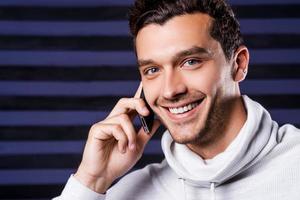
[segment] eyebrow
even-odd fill
[[[196,46],[194,46],[190,48],[179,52],[174,55],[171,60],[172,62],[172,64],[177,63],[183,58],[188,56],[198,54],[198,55],[202,55],[210,57],[214,56],[212,55],[214,54],[210,51],[208,49]],[[150,59],[145,60],[141,59],[139,59],[138,62],[138,66],[141,67],[147,65],[154,64],[155,62],[154,60]]]

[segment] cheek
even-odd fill
[[[142,79],[142,83],[145,96],[149,105],[152,107],[159,96],[160,92],[160,87],[161,83],[157,80],[150,80],[152,81]]]
[[[198,70],[188,72],[185,76],[185,79],[191,89],[199,90],[207,95],[215,93],[217,89],[220,82],[220,72],[217,67],[207,66],[204,67]]]

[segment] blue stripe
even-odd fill
[[[300,34],[300,19],[243,19],[238,21],[240,21],[240,22],[242,34]]]
[[[84,66],[107,65],[113,65],[117,66],[132,65],[136,64],[136,61],[134,53],[130,51],[118,51],[98,52],[78,51],[74,52],[70,51],[12,51],[0,51],[0,65],[24,65],[41,66],[45,65],[58,66],[62,66],[66,67],[71,66]]]
[[[103,96],[107,95],[114,96],[126,96],[128,97],[133,96],[140,81],[117,81],[79,82],[33,82],[25,81],[27,82],[17,81],[0,81],[0,95],[27,96],[57,96],[55,95],[64,96]],[[246,80],[241,83],[241,89],[242,93],[255,95],[260,94],[275,94],[279,95],[290,94],[300,94],[300,80],[297,79],[293,80],[282,80]]]
[[[48,82],[12,81],[0,81],[0,95],[20,95],[33,96],[37,95],[50,96],[57,96],[55,95],[68,96],[70,95],[75,96],[97,96],[102,95],[125,96],[133,96],[137,87],[138,87],[139,81],[109,81],[87,82]]]
[[[288,123],[293,124],[299,124],[300,122],[300,109],[273,109],[275,110],[270,110],[271,115],[273,119],[274,120],[276,121],[280,124]]]
[[[129,30],[127,21],[111,21],[89,22],[51,22],[21,21],[0,21],[0,35],[10,35],[53,36],[129,36]],[[300,19],[241,19],[240,21],[241,27],[242,34],[300,34]]]
[[[107,116],[107,112],[100,112],[92,111],[88,112],[76,111],[57,111],[53,112],[49,111],[0,111],[0,126],[17,126],[52,125],[91,125],[103,119]],[[274,118],[279,124],[287,123],[300,124],[300,109],[274,109],[269,111],[274,114]]]
[[[134,53],[131,51],[115,51],[99,52],[77,51],[60,51],[56,52],[50,51],[0,51],[0,65],[18,65],[22,66],[26,65],[35,66],[62,66],[66,67],[83,66],[90,66],[109,65],[113,66],[136,65],[136,59]],[[250,48],[251,63],[256,64],[300,64],[300,57],[299,55],[300,49],[292,49],[258,50],[251,50]]]
[[[46,126],[71,126],[69,125],[75,126],[82,125],[89,126],[106,118],[109,111],[52,111],[0,111],[0,126],[33,126],[37,125]],[[140,121],[136,117],[133,122],[134,126],[140,126]]]
[[[250,65],[253,64],[299,64],[300,62],[300,57],[299,55],[300,49],[292,49],[294,50],[286,49],[266,50],[251,50],[250,48]]]
[[[21,6],[19,5],[26,6],[89,6],[110,5],[124,5],[124,6],[132,4],[133,0],[112,0],[114,1],[108,0],[84,0],[86,1],[78,0],[63,0],[65,1],[57,0],[25,0],[27,1],[21,0],[1,0],[0,5],[5,6]],[[249,1],[241,0],[229,0],[229,3],[233,5],[251,5],[270,4],[270,5],[277,4],[300,4],[299,0],[247,0]]]
[[[27,170],[0,170],[0,185],[10,185],[25,184],[23,185],[32,184],[57,184],[66,183],[69,176],[73,173],[75,173],[76,169],[57,169],[47,170],[49,169],[41,170],[31,170],[25,169]]]
[[[84,148],[85,142],[86,141],[55,141],[47,142],[49,141],[43,142],[41,141],[37,142],[23,141],[20,141],[16,142],[0,142],[0,155],[28,155],[32,154],[36,155],[41,154],[82,154]],[[162,154],[161,146],[160,144],[160,140],[150,140],[146,147],[144,151],[145,154],[158,154],[158,155]]]
[[[242,93],[252,95],[274,94],[278,95],[293,94],[300,94],[300,80],[296,79],[297,80],[246,80],[242,82],[240,87]]]
[[[0,125],[11,126],[17,126],[46,125],[50,125],[48,126],[55,125],[91,125],[105,118],[108,114],[107,112],[91,111],[90,112],[86,111],[52,111],[54,112],[48,111],[10,111],[6,112],[4,111],[0,111]]]
[[[47,22],[15,21],[0,21],[0,35],[26,35],[49,36],[125,36],[129,35],[128,21],[117,21],[83,22]]]

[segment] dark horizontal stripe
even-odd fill
[[[70,36],[53,37],[47,36],[0,36],[0,49],[5,50],[43,50],[52,51],[56,50],[81,51],[114,51],[112,50],[123,51],[127,50],[129,51],[133,49],[132,39],[130,37],[122,36],[114,37],[116,36],[86,36],[82,37]],[[267,49],[300,48],[300,34],[267,34],[265,35],[260,34],[256,35],[244,35],[246,45],[250,48],[255,49]]]
[[[46,141],[57,140],[61,141],[68,140],[83,140],[87,139],[87,135],[89,131],[90,127],[91,126],[77,126],[73,125],[75,126],[18,126],[0,126],[0,141],[6,141],[4,140],[13,141],[41,141],[48,140]]]
[[[125,6],[101,6],[97,7],[93,6],[89,7],[53,7],[33,6],[29,7],[23,6],[2,6],[0,9],[0,20],[32,20],[61,21],[88,21],[111,20],[122,20],[126,19],[129,7]],[[294,4],[296,5],[247,5],[233,6],[233,8],[236,12],[239,18],[295,18],[300,17],[299,8],[300,10],[300,5]]]
[[[98,80],[107,81],[113,81],[117,80],[120,81],[131,80],[135,81],[140,79],[140,75],[136,66],[132,66],[114,67],[110,66],[86,67],[73,67],[75,68],[67,67],[38,67],[24,66],[20,67],[12,66],[2,66],[0,69],[0,80],[11,81],[61,81],[100,81]],[[261,65],[254,65],[250,64],[249,69],[247,76],[247,79],[300,79],[300,65],[296,64],[278,65],[267,65],[269,64]]]
[[[35,20],[39,21],[43,20],[48,21],[85,21],[122,20],[126,19],[127,13],[129,8],[125,6],[110,6],[88,7],[44,7],[40,6],[36,7],[24,7],[20,6],[8,7],[2,6],[0,9],[0,20],[16,20],[20,21],[27,20]]]
[[[300,79],[300,65],[296,64],[256,64],[251,64],[250,63],[249,68],[247,75],[247,79],[265,79],[263,80],[272,79]]]
[[[79,140],[86,140],[87,136],[90,126],[0,126],[0,141],[57,141],[63,141],[70,140],[74,141]],[[159,140],[166,129],[162,127],[153,135],[152,139]],[[268,104],[255,97],[253,98],[256,99],[260,102],[265,106]],[[300,128],[300,124],[294,124],[294,126]]]
[[[0,96],[0,110],[49,110],[53,111],[60,110],[95,110],[107,111],[111,110],[118,100],[120,98],[116,96],[110,96],[88,97],[25,97],[27,96],[22,97],[18,96],[19,97]]]
[[[86,1],[78,0],[63,0],[65,1],[57,0],[42,0],[44,1],[36,0],[25,0],[27,1],[21,0],[1,0],[0,3],[1,6],[50,6],[54,7],[69,6],[80,6],[78,7],[93,6],[118,5],[127,6],[132,4],[133,0],[112,0],[114,1],[108,0],[100,0],[102,1],[96,0],[84,0]],[[283,0],[277,0],[274,2],[284,3]],[[289,0],[286,2],[290,3],[294,3],[295,0]],[[234,0],[238,2],[241,0]]]
[[[132,42],[130,38],[125,36],[113,37],[106,36],[98,37],[93,36],[81,37],[75,37],[71,36],[67,37],[43,37],[21,36],[0,36],[0,49],[11,50],[66,50],[71,51],[75,50],[94,51],[100,51],[104,50],[108,51],[119,50],[132,50],[133,48]]]
[[[36,0],[1,0],[0,3],[1,6],[21,6],[19,5],[26,6],[51,6],[55,7],[66,6],[78,6],[82,7],[87,6],[111,5],[120,5],[127,6],[132,4],[133,0],[113,0],[115,1],[107,0],[84,0],[86,1],[78,0],[63,0],[65,1],[57,0],[42,0],[44,1]],[[281,5],[294,4],[299,4],[299,0],[271,0],[273,1],[267,0],[253,0],[249,1],[241,0],[229,0],[228,2],[232,5],[261,5],[259,4],[267,5],[271,4],[272,5],[277,4]]]
[[[137,81],[112,81],[72,82],[66,82],[24,81],[0,81],[0,95],[3,96],[79,96],[83,97],[100,96],[115,96],[130,97],[134,95],[139,83],[138,79]],[[257,95],[276,94],[280,95],[293,94],[300,94],[300,80],[296,79],[285,79],[255,80],[249,79],[241,82],[241,89],[243,93],[248,94]]]
[[[265,108],[270,109],[287,109],[300,108],[300,95],[249,95],[249,97],[263,105]]]
[[[81,154],[50,154],[48,155],[22,155],[4,156],[0,156],[1,161],[0,164],[0,169],[11,169],[9,170],[18,169],[49,169],[68,168],[72,168],[76,169],[79,166],[82,156]],[[159,162],[163,159],[163,155],[143,155],[141,159],[137,163],[134,168],[141,168],[150,163]]]
[[[125,21],[107,21],[85,22],[70,22],[66,21],[62,22],[36,21],[0,21],[0,35],[28,36],[129,36],[129,31],[128,22],[124,20]],[[252,34],[300,34],[300,19],[296,18],[288,19],[279,19],[242,19],[240,20],[242,35]]]
[[[71,110],[96,111],[98,110],[106,112],[110,111],[121,97],[113,96],[86,97],[61,97],[59,96],[53,97],[33,96],[35,97],[21,96],[0,96],[0,110],[5,111],[14,110],[12,111],[18,110],[22,111],[43,110],[55,111],[64,110]],[[300,102],[299,104],[300,94],[294,95],[258,95],[260,96],[249,95],[252,97],[266,105],[268,109],[269,108],[275,109],[278,108],[300,108]]]
[[[228,0],[229,3],[233,5],[272,5],[276,4],[280,5],[293,4],[299,4],[300,2],[297,0],[270,0],[272,1],[268,0],[253,0],[249,1],[241,0]]]
[[[256,49],[262,49],[291,48],[296,48],[300,47],[300,33],[299,35],[291,34],[281,34],[283,35],[275,34],[272,35],[268,34],[263,34],[265,35],[259,34],[261,35],[245,35],[244,37],[246,46],[249,48]]]
[[[64,184],[38,185],[40,184],[32,185],[27,185],[23,184],[25,185],[1,185],[0,188],[0,199],[7,199],[5,200],[13,199],[17,200],[16,199],[20,200],[24,199],[37,200],[43,200],[40,198],[50,199],[54,197],[59,196],[62,191],[64,187]]]
[[[237,18],[257,18],[261,19],[272,18],[296,18],[300,17],[299,8],[300,10],[300,5],[296,4],[294,5],[250,5],[232,6],[232,7],[236,14]]]
[[[114,67],[110,66],[88,67],[76,67],[72,68],[68,67],[26,67],[28,66],[20,67],[9,66],[5,67],[3,65],[0,69],[0,80],[19,80],[42,81],[48,81],[52,80],[61,81],[98,81],[100,80],[105,81],[120,80],[118,81],[129,80],[133,80],[135,81],[140,79],[138,68],[135,66],[126,66]],[[298,68],[300,69],[300,64]],[[292,74],[295,75],[295,73]]]
[[[91,126],[0,126],[0,141],[63,141],[70,140],[74,141],[81,140],[86,140],[90,127]],[[165,130],[164,127],[161,126],[153,136],[151,140],[159,140]]]
[[[121,66],[136,65],[136,57],[133,51],[101,51],[97,52],[91,51],[14,51],[10,51],[0,51],[0,66],[6,65],[19,66],[29,65],[33,66],[37,66],[41,67],[50,65],[54,67],[59,66],[57,67],[63,66],[67,67],[92,66],[108,65],[113,66]],[[299,49],[250,49],[251,60],[250,63],[253,64],[299,64],[300,62]]]

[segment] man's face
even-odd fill
[[[164,25],[152,24],[146,26],[140,30],[136,38],[136,48],[142,82],[147,101],[153,110],[170,132],[174,140],[179,143],[200,143],[210,142],[221,129],[223,129],[226,121],[226,108],[225,103],[231,96],[236,95],[236,84],[233,80],[232,75],[232,62],[227,61],[220,44],[210,36],[209,32],[212,20],[208,15],[200,13],[195,14],[189,14],[175,17],[169,20]]]

